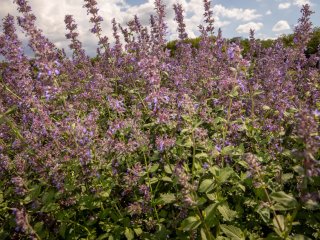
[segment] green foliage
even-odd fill
[[[318,47],[320,44],[320,27],[316,27],[314,28],[305,53],[308,56],[312,55],[310,54],[314,54],[318,51]],[[242,48],[242,53],[245,57],[249,51],[250,47],[249,39],[245,39],[241,37],[234,37],[230,39],[227,39],[228,42],[233,43],[240,43],[240,44]],[[292,34],[288,34],[286,35],[282,35],[280,38],[283,43],[285,47],[293,47],[294,45],[294,35]],[[270,47],[274,44],[275,40],[271,39],[264,39],[266,40],[257,39],[257,43],[260,44],[263,49],[269,48]],[[174,40],[167,43],[166,48],[170,50],[171,54],[171,56],[174,56],[177,46],[178,40]],[[197,37],[198,38],[184,40],[183,42],[191,44],[192,48],[198,49],[201,38]],[[212,40],[215,41],[215,39]]]
[[[193,49],[199,49],[199,45],[201,41],[201,37],[195,37],[197,38],[192,38],[186,39],[180,42],[185,43],[190,44]],[[173,40],[168,42],[165,47],[166,49],[170,50],[171,57],[172,56],[174,56],[177,49],[177,45],[179,42],[178,40]],[[215,37],[211,37],[212,42],[213,41],[215,41]]]
[[[306,54],[309,56],[312,54],[313,54],[317,53],[318,49],[318,48],[320,45],[320,29],[319,27],[315,27],[310,40],[307,46]]]

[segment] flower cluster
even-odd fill
[[[4,59],[0,66],[0,239],[125,239],[218,239],[235,238],[244,239],[276,238],[283,239],[294,239],[304,234],[306,239],[319,239],[320,117],[320,71],[316,67],[320,51],[308,57],[304,51],[312,32],[310,5],[304,5],[293,35],[295,44],[287,48],[280,39],[274,41],[270,47],[263,47],[251,29],[248,41],[249,49],[246,54],[240,44],[224,38],[221,29],[215,35],[213,12],[209,0],[204,0],[204,21],[199,27],[200,35],[195,45],[189,42],[182,3],[173,5],[179,40],[167,44],[166,6],[162,0],[155,0],[155,14],[150,17],[150,26],[144,26],[136,15],[125,26],[110,18],[114,44],[104,35],[97,0],[83,0],[93,26],[90,30],[99,40],[97,57],[91,58],[87,55],[80,40],[76,22],[71,15],[65,15],[66,37],[70,42],[71,57],[52,43],[36,25],[36,18],[27,0],[15,0],[20,15],[17,22],[27,37],[34,56],[30,58],[24,51],[22,42],[18,37],[14,16],[8,15],[3,19],[0,37],[0,54]]]

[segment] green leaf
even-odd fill
[[[293,170],[299,174],[300,175],[304,175],[304,169],[301,165],[297,165],[293,167]]]
[[[160,180],[156,177],[153,177],[150,179],[150,183],[153,184],[158,182]]]
[[[232,98],[237,97],[239,94],[237,90],[238,90],[238,86],[237,86],[233,88],[230,94],[227,94]]]
[[[107,239],[110,234],[109,233],[105,233],[101,235],[98,235],[100,236],[96,239],[98,240],[102,240]]]
[[[55,203],[49,203],[47,204],[41,208],[41,211],[44,212],[54,212],[60,209],[58,208],[60,207],[59,204]]]
[[[163,181],[168,182],[172,182],[172,179],[171,178],[167,176],[164,176],[160,179]]]
[[[228,146],[224,147],[221,151],[221,154],[225,156],[231,154],[234,149],[234,146]]]
[[[237,212],[232,210],[227,206],[229,205],[223,204],[225,205],[221,205],[217,207],[218,210],[223,217],[224,221],[231,221],[237,216]]]
[[[200,233],[201,236],[201,240],[215,239],[214,238],[214,237],[211,232],[206,231],[204,228],[201,228]]]
[[[244,192],[246,191],[246,187],[243,185],[239,183],[237,186]]]
[[[65,238],[65,234],[67,229],[67,224],[62,222],[61,226],[60,226],[59,231],[60,237],[61,235],[64,239]]]
[[[207,193],[206,195],[209,200],[214,201],[218,198],[217,197],[215,193]]]
[[[4,119],[10,127],[15,136],[19,139],[23,141],[25,141],[25,140],[20,131],[20,130],[14,121],[15,120],[10,119],[12,118],[6,117],[8,118],[4,118]]]
[[[143,230],[140,228],[135,228],[134,231],[138,237],[139,236],[143,233]]]
[[[217,175],[216,178],[218,182],[223,183],[228,180],[228,179],[234,172],[232,168],[231,167],[227,167],[219,170]]]
[[[228,237],[233,240],[245,240],[245,238],[244,234],[240,228],[231,225],[227,225],[222,224],[220,227],[224,234]]]
[[[219,236],[215,239],[218,240],[229,240],[231,239],[223,236]]]
[[[214,203],[210,205],[203,211],[203,213],[204,219],[206,223],[209,228],[213,227],[218,221],[216,214],[217,214],[217,207],[219,203]]]
[[[5,113],[0,115],[0,124],[4,122],[5,120],[6,115],[8,115],[15,111],[18,107],[16,106],[12,106],[14,107],[9,108]]]
[[[187,147],[188,148],[193,146],[193,142],[191,138],[192,137],[188,137],[188,139],[186,139],[186,140],[182,146]]]
[[[221,117],[217,117],[214,119],[214,123],[217,124],[222,123],[226,123],[227,121],[227,120]]]
[[[182,221],[180,229],[184,231],[188,231],[196,229],[201,223],[201,220],[199,216],[197,215],[195,216],[191,216],[187,218]]]
[[[110,196],[111,190],[110,188],[109,190],[100,192],[99,195],[103,198],[108,198]]]
[[[207,201],[208,200],[204,197],[197,198],[196,196],[197,200],[196,201],[197,206],[200,206],[206,203]]]
[[[55,201],[55,198],[56,192],[52,190],[49,191],[44,193],[42,197],[42,200],[44,204],[47,204]]]
[[[149,170],[149,173],[153,173],[154,172],[159,168],[159,164],[157,163],[153,165],[152,166]]]
[[[208,239],[206,235],[205,231],[202,227],[200,231],[201,237],[202,240],[207,240]]]
[[[182,135],[186,133],[189,133],[193,130],[189,128],[184,128],[186,129],[182,129],[180,133]]]
[[[166,228],[163,224],[158,224],[157,226],[157,230],[155,234],[153,239],[167,239],[167,237],[170,233],[171,232],[167,229]],[[149,238],[143,237],[145,238],[139,238],[142,239],[151,239]],[[164,219],[160,219],[160,221],[162,220]]]
[[[265,92],[261,90],[260,91],[258,90],[254,92],[253,95],[254,96],[260,95],[261,94]]]
[[[277,210],[287,210],[294,209],[298,207],[298,203],[296,199],[293,196],[289,195],[282,191],[278,192],[275,192],[270,195],[271,199],[277,203],[274,205],[274,209]]]
[[[146,124],[145,125],[144,123],[143,128],[150,128],[156,125],[156,123],[154,122]]]
[[[203,180],[199,186],[198,191],[202,193],[203,192],[207,192],[211,191],[214,187],[214,180],[212,179],[206,179],[204,180]]]
[[[281,178],[284,183],[293,178],[294,175],[291,173],[285,173],[287,174],[283,174]]]
[[[270,209],[266,207],[265,207],[262,205],[260,205],[257,210],[257,212],[261,217],[265,223],[269,223],[270,219]]]
[[[172,174],[172,171],[173,167],[169,165],[165,165],[164,168],[165,172],[169,174]]]
[[[268,234],[266,238],[264,239],[269,240],[283,240],[283,238],[278,236],[276,233],[272,232],[273,233]]]
[[[34,185],[30,190],[30,196],[33,200],[35,199],[40,195],[41,191],[41,186],[39,185]]]
[[[303,235],[296,235],[291,238],[294,240],[311,240],[311,239]]]
[[[165,204],[169,204],[175,201],[176,199],[175,195],[172,193],[164,193],[166,194],[161,194],[160,196],[161,202]]]
[[[125,231],[125,235],[127,239],[128,240],[130,240],[134,239],[134,233],[132,229],[126,227]]]
[[[42,222],[37,222],[34,226],[34,230],[38,233],[42,230],[44,223]]]
[[[275,228],[275,232],[281,237],[282,237],[282,232],[285,231],[286,224],[285,221],[285,217],[282,215],[278,215],[273,218],[273,224]]]
[[[205,158],[203,159],[208,159],[208,154],[203,152],[204,153],[199,153],[195,155],[195,158],[198,159]]]
[[[194,124],[193,128],[194,130],[200,126],[200,125],[204,123],[201,121],[199,121],[195,124]]]

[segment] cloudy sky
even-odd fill
[[[320,26],[320,0],[212,0],[212,4],[215,18],[215,27],[222,27],[223,35],[228,38],[238,36],[247,37],[250,28],[255,28],[257,38],[274,38],[282,34],[291,33],[300,15],[300,5],[307,3],[311,4],[312,9],[315,13],[312,18],[314,26]],[[37,18],[37,24],[49,38],[59,47],[63,47],[67,49],[68,42],[64,36],[66,32],[64,22],[64,16],[67,14],[72,14],[79,25],[80,38],[88,52],[92,54],[95,52],[96,40],[94,36],[89,32],[90,27],[89,18],[86,14],[86,9],[82,8],[83,0],[54,0],[50,1],[40,0],[28,0]],[[103,24],[104,33],[111,37],[111,21],[114,17],[119,23],[124,24],[130,20],[136,13],[143,24],[148,24],[150,14],[154,12],[153,0],[97,0],[100,8],[100,14],[105,20]],[[178,1],[183,4],[185,11],[186,21],[189,37],[194,37],[198,35],[198,26],[202,20],[203,9],[202,0],[163,0],[167,6],[168,39],[174,39],[178,36],[175,30],[177,26],[174,20],[174,13],[171,6]],[[0,0],[0,16],[1,20],[8,13],[17,15],[16,7],[12,0]],[[23,39],[23,34],[19,34]]]

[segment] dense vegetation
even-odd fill
[[[0,239],[220,239],[320,239],[320,150],[319,124],[320,114],[320,72],[316,66],[320,54],[317,47],[307,56],[305,51],[313,33],[310,7],[304,4],[289,47],[281,39],[271,42],[269,47],[263,47],[251,31],[246,53],[242,55],[242,46],[224,39],[220,30],[215,35],[213,14],[208,0],[203,0],[205,21],[198,27],[201,33],[197,47],[192,47],[185,30],[182,4],[174,5],[179,36],[173,55],[168,49],[166,39],[165,7],[161,0],[155,0],[155,15],[150,17],[150,29],[142,26],[137,15],[125,26],[120,26],[113,18],[114,45],[101,32],[102,19],[95,0],[83,0],[93,26],[91,31],[99,40],[97,56],[93,61],[87,56],[78,37],[77,26],[71,14],[65,17],[67,34],[73,54],[70,59],[43,35],[42,31],[35,26],[36,19],[27,0],[15,0],[20,14],[17,22],[29,39],[29,45],[36,56],[32,60],[24,54],[21,41],[17,37],[14,17],[8,14],[3,20],[3,32],[0,36],[0,54],[5,58],[0,83]],[[120,41],[120,33],[124,38],[124,42]]]
[[[305,53],[307,57],[311,56],[312,54],[316,54],[318,51],[318,46],[320,46],[320,27],[315,27],[312,32],[309,40],[306,45]],[[276,40],[270,39],[261,40],[260,38],[255,40],[260,44],[262,48],[270,48],[277,41],[281,40],[285,47],[294,47],[294,34],[289,34],[287,35],[283,35]],[[242,55],[245,56],[249,53],[250,49],[250,39],[239,37],[235,37],[230,39],[225,39],[230,43],[236,43],[240,45],[242,51]],[[199,44],[201,40],[201,36],[196,38],[183,40],[187,43],[191,44],[192,48],[199,49]],[[170,50],[171,55],[175,55],[174,54],[177,48],[178,39],[167,43],[166,48]],[[216,37],[212,36],[212,41],[216,41]]]

